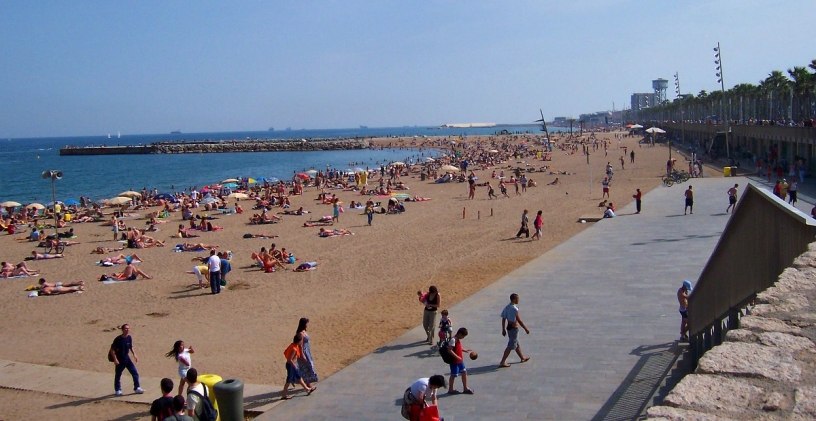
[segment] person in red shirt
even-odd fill
[[[464,352],[472,352],[468,349],[464,349],[461,340],[469,334],[466,328],[463,327],[459,328],[455,336],[449,340],[448,352],[452,355],[456,363],[450,364],[449,363],[451,372],[449,381],[448,394],[454,395],[459,393],[470,394],[474,393],[473,389],[468,388],[467,381],[467,374],[464,362],[463,355]],[[454,387],[454,380],[461,374],[464,389],[463,392],[458,392]]]
[[[632,196],[634,197],[636,201],[636,214],[638,214],[641,212],[642,198],[642,193],[640,189],[636,189],[636,194]]]
[[[285,384],[282,391],[282,400],[287,400],[292,398],[288,396],[288,388],[291,383],[294,386],[297,382],[307,391],[307,395],[309,395],[317,388],[315,387],[309,388],[301,376],[297,364],[297,360],[301,355],[301,345],[303,338],[302,333],[299,332],[294,336],[293,343],[288,346],[284,352],[284,355],[286,359],[286,366],[287,376]]]

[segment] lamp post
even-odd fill
[[[55,181],[60,179],[63,177],[63,173],[58,170],[47,170],[42,173],[42,179],[51,179],[52,193],[52,201],[55,211],[56,209],[56,202],[55,185]],[[54,213],[54,218],[55,238],[59,239],[58,224],[58,215],[56,211]]]
[[[714,49],[715,54],[715,58],[717,82],[721,84],[721,89],[722,95],[720,109],[720,115],[724,114],[723,106],[723,102],[725,99],[724,78],[723,77],[721,53],[720,43],[718,42],[716,47]],[[726,140],[726,156],[728,160],[730,160],[729,133],[731,132],[730,123],[730,109],[729,110],[729,118],[726,119],[726,128],[727,130],[725,134]]]
[[[681,135],[682,143],[685,144],[684,123],[684,113],[683,98],[680,93],[681,92],[680,87],[679,76],[679,72],[676,72],[674,76],[675,77],[676,95],[680,100],[681,124]]]

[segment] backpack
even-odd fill
[[[449,349],[451,349],[450,345],[449,340],[444,340],[441,344],[439,348],[439,352],[441,356],[443,361],[448,364],[455,364],[456,362],[452,355],[450,354]]]
[[[199,420],[204,421],[215,421],[218,416],[218,412],[213,406],[208,396],[208,391],[206,385],[204,388],[205,394],[202,396],[201,394],[194,390],[188,392],[198,396],[201,400],[201,406],[202,410],[200,415],[198,416]]]

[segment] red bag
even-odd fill
[[[439,421],[440,419],[437,405],[431,405],[423,408],[420,414],[420,421]]]

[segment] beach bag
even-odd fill
[[[449,352],[450,347],[449,340],[445,340],[440,344],[439,351],[440,355],[445,363],[450,364],[455,364],[456,362],[453,356]]]
[[[438,407],[437,405],[430,405],[423,408],[420,413],[420,421],[438,421],[440,420],[439,416]]]
[[[411,406],[419,406],[420,404],[415,398],[411,392],[411,388],[409,387],[405,390],[404,394],[401,407],[401,414],[404,419],[411,420]]]
[[[205,393],[203,396],[195,390],[188,392],[194,394],[201,398],[201,403],[202,409],[201,414],[197,417],[202,421],[215,421],[218,416],[218,412],[213,406],[208,396],[208,391],[206,385],[204,388]]]

